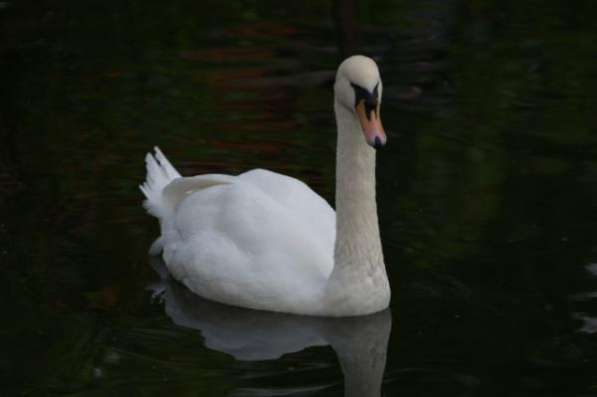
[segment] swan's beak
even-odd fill
[[[380,117],[380,106],[377,102],[372,106],[364,100],[361,100],[355,108],[366,140],[369,145],[376,149],[378,149],[386,145],[387,139]]]

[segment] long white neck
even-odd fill
[[[366,144],[359,122],[352,112],[336,101],[335,110],[338,132],[336,174],[336,238],[334,254],[334,268],[329,280],[326,293],[329,304],[333,305],[340,315],[352,315],[369,313],[384,309],[389,302],[390,290],[385,268],[379,230],[375,192],[375,150]]]

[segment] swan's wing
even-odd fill
[[[164,191],[164,197],[172,209],[172,215],[162,221],[163,256],[171,275],[199,295],[223,303],[251,308],[304,313],[315,309],[333,265],[333,250],[335,235],[335,213],[326,201],[298,180],[265,170],[254,170],[236,177],[225,175],[205,175],[174,180]]]
[[[164,204],[170,210],[175,211],[181,201],[190,195],[200,190],[213,186],[233,183],[237,177],[221,174],[205,174],[196,176],[177,178],[165,187],[162,193],[162,199]]]
[[[223,174],[208,174],[182,178],[177,178],[165,187],[162,194],[163,203],[173,212],[185,198],[203,189],[219,185],[231,184],[240,182],[249,184],[256,187],[290,212],[303,218],[317,230],[324,230],[335,229],[335,213],[327,202],[300,180],[285,175],[262,169],[256,169],[241,174],[237,177]],[[330,235],[331,241],[335,240],[335,235]]]
[[[244,182],[238,178],[232,183],[221,184],[200,190],[188,196],[180,202],[171,221],[164,225],[164,259],[172,275],[194,292],[206,298],[228,304],[253,308],[294,312],[302,312],[304,307],[315,306],[333,266],[333,228],[319,229],[311,222],[307,221],[306,214],[292,212],[254,184]],[[333,211],[328,206],[328,210],[333,218]],[[329,218],[329,214],[318,214]]]
[[[299,217],[306,223],[312,226],[315,233],[322,232],[320,235],[326,246],[333,246],[335,239],[335,213],[327,201],[320,196],[302,181],[285,175],[262,169],[256,169],[243,173],[238,176],[239,180],[250,184],[258,188],[265,193],[291,213]]]

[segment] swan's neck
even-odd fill
[[[338,131],[336,177],[336,238],[334,254],[334,268],[329,280],[327,294],[329,299],[333,300],[336,307],[346,307],[347,315],[378,311],[387,307],[390,293],[383,257],[379,230],[375,192],[375,150],[367,145],[358,120],[352,112],[336,102],[335,109]]]

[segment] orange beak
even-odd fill
[[[386,143],[387,139],[380,117],[380,105],[378,102],[374,108],[366,107],[365,100],[361,100],[356,107],[356,111],[366,140],[369,145],[376,149],[383,147]]]

